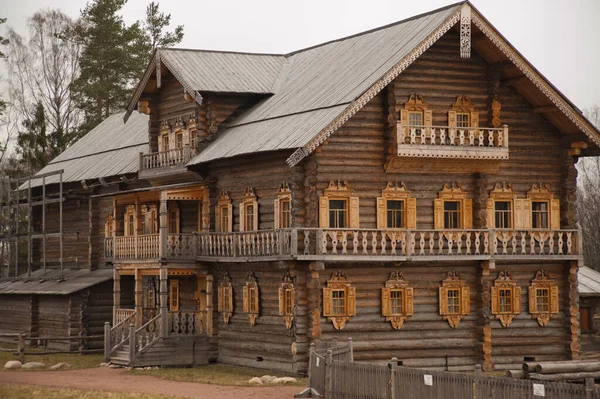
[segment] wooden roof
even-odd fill
[[[579,267],[578,276],[578,288],[580,296],[600,296],[600,272],[597,271],[586,266]]]
[[[64,269],[61,277],[61,271],[55,269],[47,270],[45,274],[42,269],[32,272],[30,277],[23,275],[19,279],[0,281],[0,294],[31,294],[54,295],[68,295],[112,279],[114,274],[112,269],[103,269],[92,271],[85,269]]]

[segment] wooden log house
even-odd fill
[[[104,253],[90,255],[114,270],[113,325],[106,330],[107,357],[116,363],[132,365],[181,365],[213,361],[302,373],[307,371],[310,344],[316,340],[352,337],[356,361],[385,362],[395,356],[407,366],[460,370],[480,364],[487,370],[514,367],[529,355],[541,360],[577,359],[580,351],[577,270],[583,258],[575,208],[577,158],[600,155],[600,132],[467,1],[387,26],[285,55],[253,54],[194,50],[160,49],[155,52],[128,106],[124,120],[148,114],[147,144],[135,160],[138,181],[92,194],[92,225],[103,231]],[[119,138],[129,140],[128,122],[118,128]]]

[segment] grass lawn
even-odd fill
[[[37,369],[40,370],[49,370],[49,367],[61,362],[71,363],[72,369],[95,368],[103,361],[103,354],[91,354],[87,355],[75,354],[64,354],[42,355],[43,351],[37,348],[25,347],[25,362],[41,362],[47,365],[47,369]],[[0,370],[5,370],[3,368],[7,361],[12,360],[18,360],[18,357],[8,352],[0,352]],[[0,343],[0,347],[5,348],[9,348],[14,347],[16,352],[18,347],[4,343]],[[38,355],[28,355],[28,353],[41,353]],[[0,399],[4,396],[0,395]]]
[[[208,365],[203,365],[192,368],[164,368],[152,370],[132,370],[131,372],[135,374],[155,376],[156,377],[175,381],[192,382],[221,385],[240,386],[251,386],[248,382],[251,378],[266,375],[282,376],[283,375],[270,371],[218,364],[212,364]],[[295,377],[299,382],[288,385],[301,386],[307,386],[307,378],[301,378]]]
[[[39,387],[16,385],[0,385],[0,398],[7,399],[28,399],[32,398],[47,399],[172,399],[177,398],[172,396],[155,395],[131,393],[121,393],[97,391],[88,391],[69,389],[43,388]],[[177,399],[181,399],[179,396]]]

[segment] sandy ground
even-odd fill
[[[6,371],[0,372],[0,385],[7,384],[18,384],[51,387],[120,392],[130,392],[168,395],[189,398],[212,399],[238,399],[293,398],[294,394],[300,392],[303,388],[298,386],[290,387],[283,386],[279,387],[245,387],[225,386],[165,380],[150,376],[133,375],[122,369],[96,368],[67,371],[48,371],[32,372]]]

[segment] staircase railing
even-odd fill
[[[135,311],[133,311],[110,329],[110,323],[105,323],[105,358],[107,359],[115,352],[123,346],[130,338],[130,326],[135,316]]]
[[[135,340],[132,346],[134,351],[133,355],[130,359],[131,362],[133,362],[135,356],[141,355],[143,353],[157,341],[160,339],[161,333],[161,315],[159,314],[153,318],[139,328],[135,332]]]

